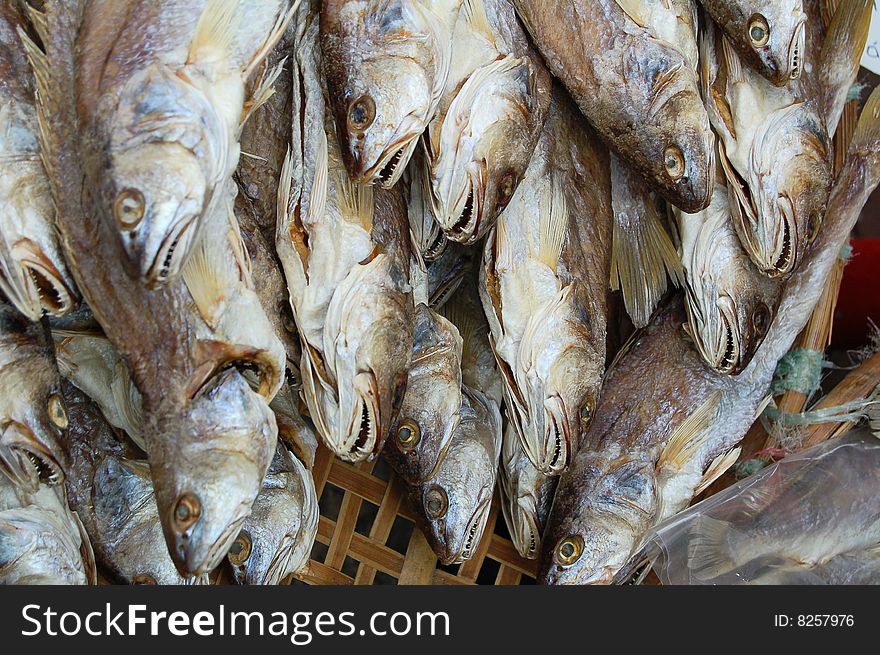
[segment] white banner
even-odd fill
[[[874,7],[866,49],[861,61],[861,65],[867,68],[876,74],[880,74],[880,11],[878,5],[878,0],[873,0]]]

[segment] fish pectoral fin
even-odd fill
[[[122,467],[128,472],[140,479],[152,483],[151,470],[148,461],[144,460],[120,459],[119,462]]]
[[[248,79],[252,73],[272,51],[285,32],[290,21],[299,7],[301,0],[296,0],[290,7],[287,12],[281,13],[277,17],[272,29],[267,37],[252,59],[245,68],[243,75],[243,79]]]
[[[71,509],[70,513],[79,533],[80,539],[80,552],[86,579],[88,585],[97,585],[97,568],[93,549],[90,538],[77,512]]]
[[[708,399],[680,424],[671,437],[660,456],[657,465],[658,472],[670,467],[673,471],[682,469],[690,460],[708,436],[707,429],[715,418],[720,404],[721,392],[717,391],[710,395]]]
[[[539,236],[538,259],[555,273],[560,259],[569,221],[569,209],[563,186],[558,176],[554,175],[552,179],[552,188],[544,192],[539,213]]]
[[[280,76],[286,64],[288,58],[284,57],[277,65],[263,75],[252,93],[250,98],[246,103],[239,125],[239,138],[243,128],[247,122],[275,93],[274,84]]]
[[[680,257],[669,234],[665,229],[646,189],[636,189],[629,183],[632,179],[628,171],[618,170],[619,162],[615,162],[615,173],[612,177],[612,202],[614,218],[612,240],[610,288],[614,291],[621,290],[627,311],[636,327],[644,327],[649,321],[654,309],[667,290],[669,278],[677,288],[684,284],[684,273]]]
[[[616,0],[617,4],[624,13],[635,23],[640,27],[645,28],[648,21],[645,13],[644,0]]]
[[[727,37],[723,35],[721,42],[722,57],[724,62],[727,74],[728,84],[744,83],[745,79],[741,61],[733,46]]]
[[[495,35],[487,16],[485,8],[484,0],[464,0],[461,10],[465,19],[472,29],[481,34],[489,41],[494,44],[495,42]]]
[[[872,0],[844,0],[838,5],[828,29],[819,58],[818,72],[822,105],[821,109],[826,119],[826,124],[829,134],[834,134],[841,114],[846,103],[851,85],[856,79],[861,61],[869,36],[873,4]]]
[[[240,0],[207,0],[200,16],[188,50],[187,64],[216,64],[223,61],[231,54],[234,40],[241,21]]]
[[[694,491],[694,496],[697,496],[706,489],[719,478],[732,466],[736,463],[742,450],[742,447],[736,447],[725,454],[721,454],[712,461]]]
[[[871,177],[875,179],[880,173],[880,158],[876,155],[880,147],[880,87],[876,87],[873,91],[864,105],[850,145],[850,158],[855,153],[865,153],[866,163],[871,172]]]
[[[701,515],[690,530],[691,539],[688,545],[688,568],[697,579],[705,581],[711,580],[730,571],[737,566],[733,559],[728,542],[731,527],[729,523]]]

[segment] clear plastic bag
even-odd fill
[[[643,551],[663,584],[864,584],[880,581],[880,441],[867,430],[855,430],[843,436],[790,456],[659,524],[647,537]]]

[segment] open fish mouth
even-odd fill
[[[466,273],[464,273],[455,276],[436,289],[429,299],[429,303],[432,308],[441,308],[459,288],[465,277]]]
[[[445,234],[435,224],[432,228],[433,236],[432,240],[428,247],[422,253],[423,259],[427,262],[433,262],[440,258],[445,251],[448,245],[448,241]]]
[[[544,401],[545,417],[545,428],[543,456],[537,467],[546,475],[555,475],[561,472],[567,467],[570,449],[570,430],[563,402],[558,396],[553,396]]]
[[[803,53],[805,48],[806,22],[801,22],[793,35],[789,50],[789,79],[794,80],[798,79],[802,73]]]
[[[370,372],[362,372],[355,377],[354,388],[356,399],[353,411],[344,440],[336,454],[347,461],[360,461],[372,455],[379,441],[380,423],[380,413],[378,401],[378,387],[375,376]]]
[[[0,441],[0,451],[4,450],[12,456],[14,462],[0,453],[0,459],[6,460],[6,466],[14,477],[21,483],[27,485],[32,482],[54,486],[62,483],[65,477],[62,467],[52,454],[36,440],[32,433],[26,426],[16,423],[11,423],[5,430]]]
[[[528,559],[534,559],[537,555],[541,542],[541,535],[535,519],[535,500],[527,495],[516,500],[516,510],[519,516],[516,522],[516,538],[518,542],[517,546],[520,554]]]
[[[720,374],[732,374],[738,369],[740,358],[739,351],[740,353],[739,341],[735,332],[731,321],[722,310],[719,319],[722,327],[721,332],[722,339],[717,350],[714,367]]]
[[[460,196],[455,207],[461,206],[460,210],[456,215],[446,217],[443,222],[444,230],[448,238],[466,245],[472,243],[478,233],[480,223],[482,218],[484,187],[479,180],[475,180],[469,173],[466,188],[466,195]],[[465,198],[462,203],[461,197]]]
[[[781,245],[779,249],[779,253],[774,262],[771,269],[767,273],[773,276],[781,276],[786,275],[793,270],[795,263],[795,240],[797,237],[797,229],[792,220],[785,216],[782,221],[782,232]]]
[[[68,285],[59,269],[31,242],[26,240],[19,243],[13,248],[12,255],[19,262],[21,276],[18,283],[8,281],[16,287],[15,292],[18,301],[17,308],[33,320],[38,320],[42,311],[54,316],[61,316],[73,309],[75,292]],[[18,305],[22,303],[26,303],[26,308]]]
[[[376,184],[384,189],[391,189],[400,178],[415,148],[420,134],[409,134],[386,147],[385,151],[376,164],[363,174],[360,183],[365,184]]]
[[[146,281],[150,289],[163,285],[179,272],[184,254],[188,252],[194,234],[197,217],[192,216],[178,222],[165,238],[160,247],[146,275]]]
[[[462,547],[459,553],[458,553],[443,564],[457,564],[469,560],[473,555],[477,546],[481,540],[488,518],[489,513],[491,496],[482,499],[473,515],[464,539]]]

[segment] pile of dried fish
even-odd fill
[[[318,442],[349,463],[385,457],[405,486],[412,511],[439,559],[449,565],[472,557],[488,522],[497,481],[510,538],[523,558],[541,558],[541,580],[553,584],[625,581],[641,561],[639,551],[654,526],[681,511],[738,459],[738,444],[763,407],[775,368],[808,318],[860,210],[880,180],[880,91],[868,98],[842,170],[834,176],[832,139],[857,73],[871,15],[870,0],[841,0],[826,30],[818,0],[737,1],[693,0],[211,0],[3,0],[0,12],[0,195],[0,582],[94,583],[97,570],[109,581],[144,584],[207,584],[220,566],[236,584],[276,584],[306,572],[320,517],[312,469]]]

